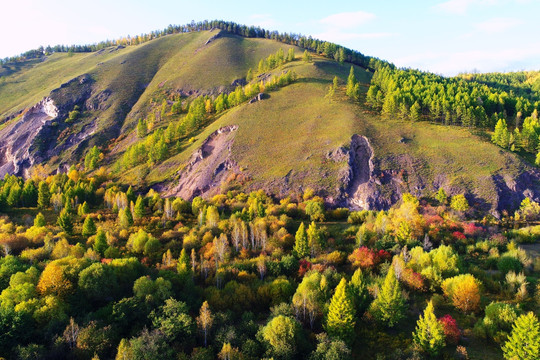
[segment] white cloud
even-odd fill
[[[497,3],[497,0],[450,0],[436,5],[433,7],[437,10],[447,13],[459,15],[465,15],[467,12],[470,6],[475,5],[493,5]]]
[[[522,20],[514,18],[493,18],[474,25],[480,31],[487,33],[497,33],[506,31],[519,25],[523,24]]]
[[[320,20],[320,23],[336,28],[354,28],[369,22],[375,19],[376,15],[372,13],[361,11],[355,12],[346,12],[334,14]]]

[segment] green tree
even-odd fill
[[[144,215],[145,211],[143,199],[139,194],[135,203],[134,210],[134,214],[136,219],[141,219]]]
[[[440,187],[436,195],[436,200],[442,205],[446,204],[447,198],[448,198],[446,193],[444,189],[441,187]]]
[[[102,228],[100,227],[97,231],[97,233],[94,242],[93,249],[97,252],[102,255],[104,255],[104,252],[107,250],[108,246],[106,234]]]
[[[166,302],[156,310],[152,311],[149,317],[152,321],[153,326],[161,332],[170,341],[180,340],[185,343],[189,343],[195,332],[195,325],[193,320],[189,313],[189,307],[184,303],[171,298],[164,301]]]
[[[441,349],[445,346],[445,336],[443,327],[434,314],[434,310],[432,302],[430,300],[424,312],[423,317],[422,314],[417,322],[417,326],[415,331],[413,334],[414,343],[419,346],[423,351],[433,356],[437,355]]]
[[[308,63],[312,62],[312,56],[306,49],[303,54],[302,58],[304,62]]]
[[[98,163],[100,159],[101,153],[97,147],[98,146],[93,146],[88,152],[85,157],[85,168],[88,172],[88,170],[93,170],[96,168]]]
[[[349,98],[354,99],[358,99],[359,94],[358,93],[357,80],[354,73],[354,68],[355,67],[351,66],[349,75],[347,81],[346,90],[346,94]]]
[[[82,233],[83,236],[90,236],[95,234],[96,232],[96,227],[94,221],[92,217],[87,215],[83,224]]]
[[[521,315],[514,323],[512,331],[507,341],[502,348],[505,359],[514,360],[512,359],[527,360],[540,359],[540,325],[538,319],[533,312],[529,312],[529,313]]]
[[[61,227],[63,231],[70,235],[73,233],[73,221],[71,215],[66,207],[65,209],[64,207],[60,213],[57,220],[57,224]]]
[[[375,299],[370,306],[370,311],[378,321],[390,327],[392,327],[398,323],[404,317],[406,308],[406,303],[401,290],[400,285],[396,277],[394,266],[390,266],[390,268],[382,286],[379,291]]]
[[[137,130],[137,134],[138,138],[142,138],[146,136],[147,130],[147,126],[142,118],[138,120]]]
[[[298,340],[300,328],[298,321],[290,317],[282,315],[280,315],[271,319],[268,323],[262,330],[263,339],[270,345],[270,353],[277,358],[284,359],[289,359],[294,357],[298,351]]]
[[[309,255],[309,245],[304,223],[302,222],[299,227],[296,233],[295,238],[294,251],[297,257],[299,258],[303,258]]]
[[[316,335],[318,343],[316,349],[311,354],[309,360],[352,360],[352,354],[346,343],[341,340],[337,339],[333,339],[329,338],[325,332]]]
[[[350,290],[353,296],[358,315],[365,310],[367,299],[367,290],[366,281],[362,272],[361,268],[359,268],[354,272],[349,284]]]
[[[119,225],[125,229],[126,229],[133,225],[133,218],[130,210],[127,206],[125,209],[120,209],[118,215],[118,221]]]
[[[38,188],[38,207],[41,209],[45,209],[49,207],[50,199],[51,194],[50,196],[49,188],[48,184],[44,181],[40,181]]]
[[[495,127],[495,129],[491,139],[492,142],[497,145],[505,149],[509,147],[510,141],[510,133],[508,130],[507,124],[505,120],[503,119],[499,119]]]
[[[420,104],[416,101],[411,107],[410,109],[409,118],[411,121],[416,122],[421,120],[422,113]]]
[[[326,330],[330,336],[340,339],[348,343],[353,339],[356,315],[354,299],[348,287],[347,282],[343,277],[335,290],[335,293],[331,300],[326,321]]]
[[[46,225],[45,219],[42,213],[41,212],[37,214],[34,220],[34,226],[37,227],[42,227]]]
[[[451,208],[457,211],[466,211],[469,209],[469,205],[467,200],[463,194],[460,194],[453,196],[451,200]]]

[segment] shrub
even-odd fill
[[[455,319],[451,315],[447,314],[440,318],[439,321],[442,325],[447,343],[449,343],[453,345],[457,345],[459,341],[461,336],[461,332],[459,328]]]

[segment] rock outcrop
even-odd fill
[[[36,144],[36,140],[50,122],[58,117],[59,112],[54,102],[51,98],[47,97],[26,111],[22,116],[20,120],[16,120],[3,128],[0,132],[0,177],[6,174],[27,175],[26,171],[36,162],[36,158],[31,150]]]
[[[174,182],[169,189],[164,189],[165,196],[179,196],[185,199],[191,199],[196,196],[209,195],[220,192],[220,187],[231,173],[238,172],[238,166],[231,158],[231,149],[238,126],[230,125],[219,129],[210,135],[202,144],[191,156],[186,166],[178,174],[178,180]]]

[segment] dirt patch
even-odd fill
[[[177,196],[186,199],[191,199],[196,196],[209,196],[220,192],[221,185],[226,181],[230,174],[239,172],[238,166],[231,158],[231,149],[238,126],[232,125],[219,129],[210,135],[203,143],[200,148],[195,151],[190,158],[187,165],[178,174],[178,180],[168,189],[164,189],[165,196]]]

